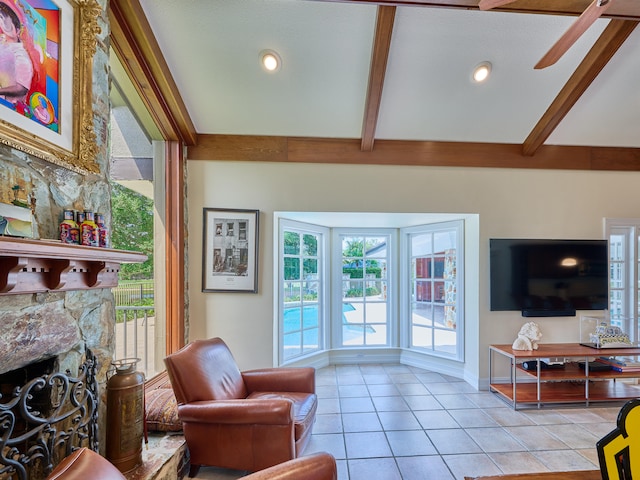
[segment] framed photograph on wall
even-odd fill
[[[259,210],[203,208],[203,255],[202,292],[235,292],[258,293],[258,246],[259,224]]]
[[[102,9],[95,0],[0,0],[0,142],[32,155],[79,172],[98,172],[96,138],[93,122],[92,76],[93,60],[97,44],[97,35],[102,31],[97,21]]]

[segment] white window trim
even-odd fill
[[[326,317],[328,309],[323,307],[327,306],[326,298],[330,277],[328,253],[328,244],[330,237],[330,228],[295,221],[282,218],[278,218],[278,228],[275,234],[274,248],[276,252],[277,265],[275,269],[276,281],[274,281],[274,296],[277,300],[274,304],[274,330],[277,336],[277,342],[274,342],[275,349],[274,356],[277,360],[277,365],[283,365],[287,363],[295,362],[308,356],[316,355],[318,351],[312,352],[289,359],[284,360],[283,329],[283,302],[284,280],[282,260],[284,257],[283,246],[280,241],[285,230],[316,234],[321,237],[318,247],[319,269],[322,273],[319,285],[320,299],[325,299],[324,303],[319,302],[319,353],[330,348],[328,340],[329,335],[325,327],[330,324],[326,321]]]
[[[394,347],[398,345],[398,338],[399,322],[397,312],[397,270],[398,257],[397,242],[397,229],[383,228],[334,228],[332,232],[332,249],[331,260],[332,264],[331,303],[331,312],[330,321],[332,333],[331,342],[333,349],[366,349]],[[387,321],[388,341],[387,345],[374,345],[342,346],[342,329],[341,325],[342,313],[342,302],[334,301],[334,299],[342,299],[342,244],[340,237],[345,235],[354,236],[387,236],[389,240],[387,247],[388,251],[387,280],[388,289],[387,294],[388,322]]]
[[[428,224],[404,228],[400,229],[400,278],[400,296],[403,300],[400,305],[400,318],[407,320],[401,323],[400,346],[409,350],[433,356],[464,362],[465,324],[464,302],[465,296],[464,288],[465,246],[464,240],[465,236],[465,223],[462,219],[457,221]],[[456,291],[456,327],[457,335],[455,356],[434,350],[420,349],[411,347],[411,277],[411,268],[409,239],[411,234],[422,233],[434,233],[440,231],[449,231],[453,229],[457,230],[456,275],[457,282]]]
[[[279,314],[281,301],[280,290],[280,224],[284,221],[289,225],[298,226],[303,230],[316,228],[327,233],[323,247],[325,275],[323,289],[327,293],[335,268],[328,252],[333,253],[334,231],[342,229],[365,231],[368,235],[371,231],[392,230],[396,250],[403,248],[404,235],[400,233],[417,225],[428,226],[452,222],[463,224],[463,230],[459,239],[462,243],[458,264],[458,310],[458,327],[461,336],[457,340],[457,347],[461,353],[459,359],[423,350],[408,349],[408,333],[410,326],[407,317],[407,305],[400,301],[400,290],[406,287],[409,277],[400,274],[404,264],[398,251],[392,259],[395,263],[395,270],[389,265],[389,285],[392,290],[395,303],[392,310],[395,323],[390,332],[390,346],[368,350],[378,362],[392,358],[403,363],[427,367],[427,363],[434,370],[453,375],[463,375],[464,355],[466,341],[477,339],[480,331],[475,323],[467,325],[466,319],[468,308],[476,321],[475,311],[479,306],[476,298],[467,298],[465,286],[466,274],[477,275],[480,261],[475,252],[479,235],[478,216],[474,214],[399,214],[323,212],[274,212],[273,245],[273,258],[276,265],[273,271],[273,352],[274,366],[281,360]],[[326,318],[324,328],[324,352],[301,357],[285,364],[306,365],[310,362],[320,366],[336,363],[351,363],[360,361],[364,351],[361,347],[337,349],[331,323]],[[474,265],[465,266],[465,275],[461,268],[470,253]],[[324,300],[328,303],[326,312],[333,308],[332,293]],[[352,229],[347,226],[360,224],[368,227]],[[386,225],[380,228],[368,228],[380,222]],[[341,299],[341,283],[339,283],[337,298]],[[477,294],[477,286],[473,284],[470,289]],[[467,246],[473,248],[471,252],[466,251]],[[342,272],[340,263],[338,271]]]
[[[604,223],[605,237],[608,242],[612,234],[624,234],[627,240],[626,249],[624,255],[624,272],[627,287],[624,291],[624,302],[628,311],[627,320],[627,324],[622,327],[630,336],[632,341],[638,342],[639,336],[638,299],[640,292],[638,285],[639,276],[638,267],[638,263],[640,252],[638,252],[638,242],[640,238],[640,218],[606,218]],[[611,305],[611,291],[609,297],[609,308]],[[608,257],[610,262],[611,255],[609,253]],[[611,309],[608,314],[611,315]]]

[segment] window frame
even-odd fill
[[[609,279],[609,305],[608,315],[611,323],[622,328],[630,337],[631,341],[636,342],[640,339],[639,328],[639,306],[640,288],[639,284],[640,270],[639,261],[640,219],[623,219],[614,218],[605,220],[605,234],[609,247],[608,261]],[[614,289],[623,292],[623,303],[626,311],[620,316],[612,312],[612,293],[613,289],[611,276],[612,270],[611,235],[620,235],[624,236],[626,243],[623,254],[622,268],[625,285],[622,289]]]
[[[398,259],[397,236],[398,228],[347,228],[341,227],[332,229],[332,246],[330,259],[332,267],[331,284],[331,313],[329,321],[332,333],[331,340],[331,349],[359,349],[392,348],[398,345],[399,319],[397,313],[397,275],[396,277]],[[342,332],[342,236],[388,237],[387,250],[387,330],[387,343],[383,344],[363,345],[343,345]]]
[[[474,241],[466,236],[477,228],[477,223],[466,224],[471,219],[461,215],[457,218],[449,218],[438,221],[426,221],[407,227],[399,225],[376,228],[366,227],[358,228],[344,227],[345,220],[338,215],[335,227],[325,213],[320,222],[307,222],[305,217],[313,218],[314,213],[292,212],[276,212],[274,226],[274,283],[273,322],[274,340],[273,345],[274,365],[303,364],[317,356],[329,359],[336,355],[346,360],[351,354],[354,362],[365,351],[369,350],[378,354],[417,355],[437,361],[443,360],[463,365],[466,339],[465,304],[467,300],[465,290],[465,262],[468,256],[473,262],[479,259],[473,253],[465,250],[469,241],[474,245]],[[409,348],[410,319],[408,315],[411,297],[403,298],[409,290],[410,274],[406,232],[422,229],[440,230],[449,228],[453,225],[459,227],[457,238],[457,290],[456,294],[457,316],[455,356],[445,352]],[[389,341],[387,345],[349,345],[341,348],[341,320],[337,329],[334,319],[342,319],[342,243],[339,236],[346,233],[352,235],[378,236],[389,235],[388,280],[389,324],[388,333]],[[324,301],[323,347],[318,351],[283,362],[282,338],[283,290],[281,282],[283,261],[281,242],[284,244],[283,227],[312,232],[324,232],[322,268],[326,269],[323,277]],[[375,219],[365,218],[362,223],[370,225],[375,223]],[[361,219],[353,213],[354,218],[349,223],[356,223]],[[477,265],[470,265],[471,274],[476,273]],[[472,298],[472,312],[475,305]]]
[[[277,353],[278,365],[283,365],[295,362],[306,357],[325,351],[329,348],[326,317],[329,310],[326,300],[329,282],[328,243],[330,236],[330,229],[322,226],[300,222],[280,217],[278,224],[278,230],[275,245],[277,253],[277,282],[276,323],[273,328],[277,333]],[[284,257],[285,259],[283,240],[285,231],[293,231],[303,234],[311,234],[319,236],[317,256],[318,260],[318,270],[320,277],[318,284],[318,310],[319,314],[318,321],[318,349],[285,359],[284,352]]]
[[[465,223],[464,219],[400,228],[400,296],[402,300],[400,304],[400,318],[407,319],[401,325],[401,347],[428,355],[457,361],[464,362],[465,342],[465,315],[464,311],[465,307],[464,277],[465,271]],[[449,354],[435,349],[435,345],[430,348],[412,346],[412,310],[411,281],[412,263],[411,240],[412,235],[429,233],[430,234],[452,230],[456,231],[456,349],[455,354]]]

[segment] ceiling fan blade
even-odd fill
[[[493,8],[499,7],[506,4],[514,2],[516,0],[480,0],[478,5],[480,10],[489,10]]]
[[[564,54],[578,39],[610,6],[614,0],[594,0],[580,16],[558,40],[534,67],[536,69],[543,69],[556,63]]]

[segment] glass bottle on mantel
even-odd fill
[[[77,211],[76,214],[76,222],[79,228],[85,220],[85,213],[81,211]],[[81,243],[81,241],[79,238],[78,243]]]
[[[109,248],[109,241],[108,230],[104,221],[104,215],[100,213],[96,213],[95,218],[98,230],[98,236],[99,246],[103,248]]]
[[[60,240],[64,243],[69,244],[78,243],[79,233],[78,225],[74,218],[74,210],[64,210],[63,215],[63,220],[60,225]]]
[[[94,213],[90,211],[85,210],[84,215],[84,220],[80,226],[81,244],[87,246],[92,246],[96,247],[99,246],[98,235],[98,230],[97,225],[94,220]]]

